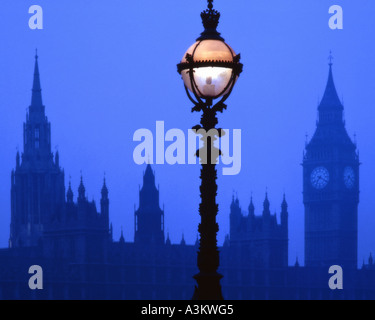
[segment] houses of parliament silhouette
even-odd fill
[[[183,238],[180,244],[172,244],[164,229],[164,213],[159,204],[159,192],[155,185],[155,174],[151,166],[147,165],[143,178],[143,185],[139,195],[139,207],[135,212],[135,237],[133,243],[125,242],[123,233],[118,241],[114,241],[110,221],[109,191],[105,179],[101,190],[100,213],[94,202],[88,202],[82,177],[76,201],[70,183],[66,193],[64,171],[60,168],[59,153],[51,152],[51,126],[47,118],[42,100],[38,60],[36,55],[31,105],[28,110],[23,130],[23,154],[17,152],[15,169],[11,174],[11,218],[9,248],[0,250],[0,299],[191,299],[194,288],[193,275],[197,273],[196,256],[199,244],[187,245]],[[324,95],[318,109],[319,117],[315,134],[306,146],[303,161],[303,199],[305,207],[305,267],[300,267],[297,259],[295,266],[288,266],[288,206],[285,194],[281,203],[280,223],[270,211],[270,202],[266,193],[261,216],[257,215],[252,198],[246,214],[241,208],[238,198],[233,197],[230,209],[230,232],[220,250],[221,257],[220,271],[223,275],[223,294],[226,299],[375,299],[375,267],[372,256],[362,269],[357,268],[359,185],[359,159],[356,146],[346,132],[342,106],[334,84],[331,62],[328,81]],[[329,277],[328,270],[331,265],[340,265],[344,270],[344,290],[331,290],[328,285]],[[43,267],[44,290],[30,290],[28,268],[34,264]]]

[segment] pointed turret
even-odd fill
[[[120,244],[125,244],[125,240],[123,232],[123,228],[121,226],[121,235],[119,241]]]
[[[230,211],[231,211],[230,215],[234,217],[238,217],[242,216],[241,208],[240,205],[238,197],[236,199],[233,194],[232,202],[230,207]]]
[[[271,215],[270,210],[270,203],[268,197],[268,192],[266,192],[265,201],[264,199],[263,208],[263,216],[265,217],[269,217]]]
[[[283,212],[287,212],[288,208],[288,205],[286,199],[286,194],[284,193],[283,197],[282,206],[282,210]]]
[[[135,242],[144,244],[155,243],[160,245],[165,244],[164,227],[164,210],[160,209],[159,196],[159,191],[156,187],[155,182],[155,175],[149,163],[143,176],[143,185],[139,193],[139,208],[135,212]]]
[[[109,193],[106,183],[106,178],[104,178],[102,190],[101,191],[102,199],[108,199],[108,195]]]
[[[106,230],[107,229],[109,228],[109,200],[108,196],[109,192],[106,183],[106,179],[104,176],[103,186],[101,192],[101,199],[100,203],[101,207],[101,215],[104,220]]]
[[[323,110],[328,108],[332,109],[335,108],[339,110],[343,110],[343,106],[339,98],[334,81],[333,74],[333,65],[332,60],[329,64],[329,72],[328,79],[325,91],[322,99],[319,106],[319,110]]]
[[[153,209],[159,208],[159,192],[157,188],[156,189],[155,179],[155,175],[150,164],[148,164],[146,168],[146,170],[143,176],[143,185],[141,190],[140,191],[140,203],[148,204],[146,205],[155,208]]]
[[[251,195],[251,199],[250,204],[248,209],[249,215],[250,217],[254,217],[255,215],[255,207],[253,202],[253,198]]]
[[[253,197],[251,194],[251,198],[250,203],[248,209],[247,226],[248,230],[251,232],[253,230],[255,223],[256,218],[255,215],[255,207],[253,201]]]
[[[319,123],[323,125],[330,124],[337,124],[344,125],[343,112],[344,108],[342,103],[339,98],[334,81],[333,74],[332,62],[332,58],[330,56],[329,71],[328,80],[324,94],[318,108],[319,114]]]
[[[73,203],[73,196],[74,198],[73,192],[71,186],[71,181],[69,181],[69,187],[67,193],[67,202],[71,204]]]
[[[231,241],[235,241],[239,240],[241,236],[240,233],[243,218],[242,211],[239,201],[238,196],[235,199],[234,194],[232,200],[232,201],[230,209],[230,237]]]
[[[85,196],[85,188],[83,182],[83,178],[81,174],[81,179],[80,184],[78,190],[78,200],[80,201],[84,201],[86,199]]]
[[[40,108],[43,106],[42,99],[40,79],[37,51],[35,57],[34,75],[32,93],[31,108]]]
[[[150,164],[148,164],[146,168],[146,170],[143,178],[144,182],[144,186],[146,185],[150,185],[155,186],[155,175]]]
[[[237,214],[241,214],[241,210],[239,201],[238,196],[238,194],[235,199],[234,194],[233,196],[231,206],[231,213]]]
[[[286,230],[288,229],[288,205],[286,200],[286,196],[284,193],[283,200],[281,207],[281,224],[285,231]]]
[[[187,245],[186,244],[186,242],[184,236],[184,232],[182,235],[182,239],[180,244],[183,246]]]
[[[372,266],[374,261],[373,262],[373,257],[371,252],[370,254],[369,261],[369,265]]]
[[[45,108],[42,103],[41,88],[38,61],[38,57],[36,54],[35,61],[33,83],[31,103],[28,112],[24,126],[24,151],[22,159],[27,161],[32,158],[37,158],[38,161],[46,161],[50,162],[53,161],[53,156],[51,150],[51,126],[45,114]]]

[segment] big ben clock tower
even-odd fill
[[[339,98],[334,84],[331,61],[329,65],[329,74],[327,86],[322,100],[318,108],[319,114],[316,131],[311,141],[307,144],[303,162],[303,188],[305,212],[305,263],[307,267],[311,267],[339,265],[345,268],[357,268],[359,186],[359,159],[356,146],[350,138],[346,130],[343,114],[344,108]]]

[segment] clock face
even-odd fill
[[[314,169],[311,175],[311,183],[313,187],[319,190],[324,189],[327,185],[329,181],[330,177],[329,172],[325,167],[316,167],[318,168]]]
[[[355,173],[352,167],[346,167],[344,170],[344,181],[345,185],[348,189],[352,189],[354,187],[356,178]]]

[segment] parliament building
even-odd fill
[[[193,245],[186,244],[183,237],[179,244],[172,244],[164,229],[164,212],[160,206],[154,171],[150,164],[145,168],[142,187],[139,192],[139,205],[134,214],[134,242],[126,242],[122,233],[120,239],[114,239],[110,219],[110,204],[109,189],[104,178],[99,207],[87,198],[83,177],[77,191],[73,190],[69,182],[66,189],[65,175],[59,160],[59,152],[51,152],[51,128],[42,99],[38,59],[36,55],[31,104],[28,109],[23,129],[23,153],[17,152],[15,168],[11,173],[11,222],[8,248],[0,249],[0,299],[62,299],[189,300],[193,297],[195,282],[192,277],[197,273],[197,254],[200,239]],[[303,162],[303,199],[305,210],[305,266],[301,267],[298,261],[292,266],[288,266],[288,230],[289,218],[287,198],[281,195],[279,216],[270,212],[270,201],[266,193],[262,208],[258,212],[251,198],[246,211],[242,209],[239,199],[234,196],[229,209],[230,231],[220,249],[220,272],[224,277],[222,281],[224,298],[229,300],[246,299],[375,299],[375,265],[372,257],[358,269],[358,211],[360,182],[359,177],[359,158],[356,145],[347,134],[343,113],[344,109],[336,90],[333,78],[332,64],[330,64],[327,86],[318,109],[319,115],[315,134],[306,145]],[[344,270],[344,290],[331,290],[328,285],[329,277],[328,270],[331,265],[340,265]],[[30,290],[28,269],[34,264],[43,267],[44,290]]]

